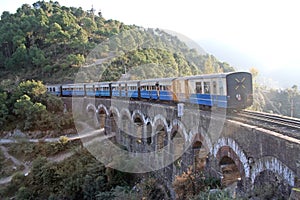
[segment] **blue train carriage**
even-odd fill
[[[141,98],[145,99],[158,100],[173,100],[172,91],[171,90],[172,84],[172,80],[175,78],[158,78],[156,79],[141,80],[140,83],[140,94]]]
[[[98,97],[111,97],[111,92],[110,87],[111,83],[109,82],[97,82],[94,84],[95,92],[95,96]]]
[[[83,95],[88,96],[94,97],[96,96],[96,92],[95,85],[97,83],[86,83],[85,85],[84,83],[85,94]]]
[[[230,73],[226,75],[226,83],[227,89],[226,87],[227,93],[227,108],[242,109],[249,107],[253,104],[253,92],[252,81],[252,77],[251,73],[245,72],[237,72],[233,73]]]
[[[159,79],[149,79],[147,80],[141,80],[140,83],[140,95],[142,99],[152,99],[157,100],[159,96],[157,87],[159,84]]]
[[[174,82],[175,78],[163,78],[158,80],[156,84],[158,85],[157,89],[159,89],[159,100],[168,101],[178,101],[178,99],[175,93]]]
[[[139,94],[140,82],[139,80],[129,80],[131,81],[127,81],[125,87],[126,93],[126,97],[131,98],[135,98],[133,99],[140,98]]]
[[[118,82],[112,82],[111,85],[111,91],[112,89],[111,93],[111,97],[120,97],[120,87]]]
[[[53,84],[55,85],[46,85],[47,92],[56,96],[61,96],[61,85],[57,84]]]
[[[190,103],[195,104],[197,104],[208,107],[212,107],[227,108],[227,97],[226,88],[227,90],[226,83],[226,77],[227,75],[223,73],[219,74],[211,74],[195,76],[187,77],[188,84],[189,90],[189,99]]]
[[[85,84],[83,83],[77,83],[75,84],[68,84],[62,85],[62,96],[85,96]]]

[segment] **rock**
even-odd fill
[[[24,134],[21,130],[17,129],[15,129],[12,134],[11,136],[15,138],[26,138],[27,137],[26,134]]]

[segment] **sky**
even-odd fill
[[[215,56],[220,60],[228,63],[233,66],[238,70],[249,70],[249,68],[254,67],[258,69],[260,75],[259,79],[269,86],[278,87],[290,87],[296,84],[300,89],[300,28],[299,24],[300,14],[297,0],[229,0],[153,0],[149,1],[135,0],[72,0],[58,0],[60,5],[77,7],[81,7],[85,10],[91,9],[92,5],[96,12],[101,11],[104,18],[118,20],[128,24],[133,24],[147,28],[160,28],[174,31],[184,35],[196,42],[207,52]],[[38,0],[20,0],[8,1],[0,0],[0,12],[7,11],[14,13],[22,4],[26,3],[31,5]]]

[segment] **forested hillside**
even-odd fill
[[[0,44],[1,48],[0,59],[0,78],[14,80],[26,80],[30,79],[41,80],[45,83],[52,83],[73,82],[75,75],[78,71],[79,67],[89,64],[91,60],[87,60],[93,50],[100,44],[100,46],[94,60],[114,57],[107,63],[98,63],[97,68],[108,68],[105,73],[100,79],[107,80],[117,80],[124,72],[124,68],[143,75],[138,77],[134,74],[133,78],[144,78],[149,77],[149,74],[144,77],[142,72],[134,68],[141,65],[146,66],[143,70],[151,71],[151,77],[164,77],[178,75],[190,75],[194,74],[231,71],[234,69],[226,63],[219,62],[214,56],[205,54],[200,54],[194,49],[190,49],[176,37],[157,29],[146,29],[139,27],[125,24],[115,20],[110,19],[108,20],[103,17],[101,12],[95,13],[93,9],[86,11],[81,8],[69,7],[62,6],[57,2],[52,2],[39,1],[31,5],[25,4],[18,8],[16,13],[3,12],[1,16],[0,25]],[[98,77],[93,77],[85,76],[84,81],[91,81]],[[157,72],[162,66],[166,67],[164,71]]]

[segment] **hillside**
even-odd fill
[[[132,78],[148,78],[207,73],[233,71],[232,67],[217,60],[214,56],[200,53],[190,48],[176,37],[158,29],[145,29],[141,27],[125,25],[124,23],[110,19],[105,19],[100,12],[95,14],[93,10],[85,11],[81,8],[65,7],[56,2],[38,1],[32,5],[24,4],[15,13],[3,12],[0,21],[0,44],[1,48],[0,59],[0,79],[14,82],[29,79],[41,80],[45,83],[60,83],[73,82],[80,67],[96,62],[88,71],[81,71],[80,75],[82,81],[115,80],[119,79],[126,70],[133,74]]]

